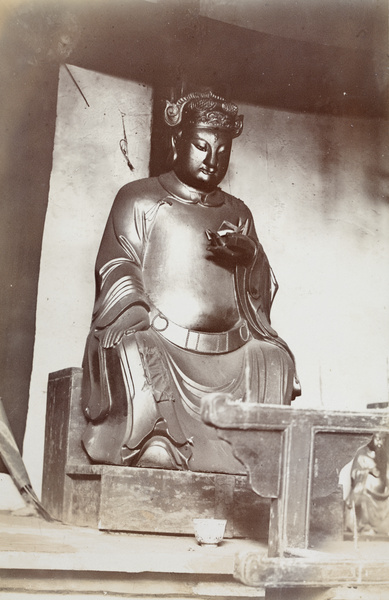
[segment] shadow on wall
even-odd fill
[[[389,123],[386,119],[385,121],[375,121],[371,124],[369,140],[375,151],[375,156],[365,168],[365,183],[366,181],[365,192],[370,199],[377,204],[381,202],[389,203],[389,170],[388,166],[389,162]]]
[[[388,6],[381,0],[314,2],[306,0],[263,3],[233,0],[221,3],[208,0],[197,2],[148,2],[133,0],[129,3],[79,0],[55,6],[48,0],[44,3],[22,4],[14,24],[14,37],[31,64],[46,59],[64,60],[81,67],[158,86],[169,86],[176,90],[181,88],[182,82],[228,88],[237,101],[281,109],[341,115],[380,116],[387,114],[386,90],[387,86],[386,59]]]
[[[239,26],[266,32],[275,35],[288,38],[315,42],[319,44],[365,49],[376,45],[382,48],[385,44],[387,29],[386,17],[388,8],[386,0],[356,0],[349,2],[342,0],[336,0],[315,2],[311,0],[296,0],[292,3],[288,0],[276,0],[272,2],[260,2],[253,0],[214,2],[214,0],[200,0],[201,13],[205,16]]]
[[[340,203],[344,201],[345,190],[349,194],[354,184],[355,188],[354,193],[356,197],[360,197],[371,204],[371,210],[379,210],[380,205],[387,205],[389,200],[389,172],[387,167],[389,155],[389,124],[387,120],[381,119],[362,120],[353,118],[337,119],[325,119],[317,119],[317,133],[316,138],[320,154],[319,162],[327,200],[325,209],[328,214]]]

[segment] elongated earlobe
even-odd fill
[[[173,165],[176,162],[178,154],[177,151],[176,146],[174,142],[172,142],[172,159]]]
[[[182,133],[181,131],[173,135],[172,135],[170,139],[171,145],[171,155],[173,165],[176,162],[178,154],[177,147],[179,140],[181,137]]]

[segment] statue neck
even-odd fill
[[[220,188],[217,188],[211,192],[207,193],[200,191],[183,183],[177,176],[173,170],[169,172],[161,175],[158,179],[160,183],[165,190],[179,201],[190,204],[201,204],[205,206],[212,207],[221,206],[224,202],[224,195]]]

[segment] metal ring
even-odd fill
[[[250,337],[250,332],[246,322],[242,324],[240,328],[240,336],[243,341],[248,341]]]
[[[158,314],[153,318],[152,323],[153,328],[157,331],[161,331],[161,332],[166,330],[169,324],[169,323],[168,319],[164,316],[160,314]],[[160,325],[158,325],[158,320],[160,323]]]

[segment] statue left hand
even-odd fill
[[[206,248],[217,258],[234,265],[240,264],[245,265],[249,264],[255,256],[256,252],[256,242],[251,238],[249,236],[237,233],[226,233],[224,236],[206,229],[206,234],[210,243]]]

